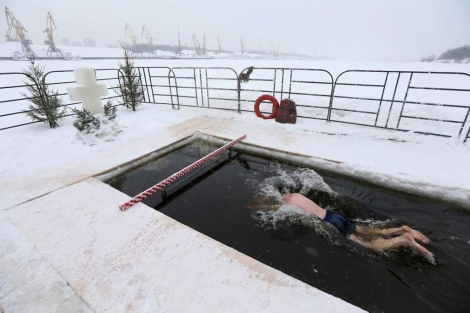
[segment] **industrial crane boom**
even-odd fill
[[[14,52],[17,53],[22,57],[33,58],[37,56],[33,51],[30,46],[33,42],[31,40],[27,39],[25,34],[27,31],[22,25],[13,15],[9,9],[5,5],[5,11],[8,27],[6,35],[6,42],[21,42],[22,48],[22,55],[18,52]],[[12,38],[11,34],[14,29],[15,31],[15,36]]]
[[[6,41],[11,42],[19,42],[26,39],[25,33],[27,32],[26,30],[22,25],[13,15],[9,9],[5,5],[5,11],[7,23],[8,27],[6,35]],[[12,38],[11,34],[14,29],[15,31],[15,36],[13,37]]]
[[[180,30],[178,26],[178,49],[181,50],[180,33]]]
[[[127,23],[126,22],[125,34],[127,37],[128,35],[131,41],[134,46],[134,48],[137,44],[137,37],[132,30],[129,24]]]
[[[44,42],[45,44],[49,46],[49,47],[46,53],[49,57],[65,58],[67,56],[63,54],[61,50],[56,47],[54,42],[53,33],[54,29],[57,29],[55,22],[49,11],[47,14],[46,27],[45,31],[43,32],[47,34],[47,38]]]
[[[201,48],[200,44],[195,34],[193,34],[192,39],[192,41],[195,47],[196,52],[198,52],[202,49]]]
[[[222,52],[221,44],[220,43],[219,36],[217,35],[218,44],[219,50],[219,52]]]
[[[153,47],[153,39],[147,29],[145,25],[144,25],[142,29],[142,33],[141,36],[144,36],[145,35],[150,46]]]
[[[279,54],[281,45],[279,43],[278,49],[277,47],[277,51],[275,45],[273,42],[272,47],[270,44],[271,53],[273,56],[278,57],[279,57]]]
[[[46,30],[44,31],[47,35],[47,41],[44,43],[48,44],[48,42],[54,43],[53,36],[53,30],[57,28],[53,19],[53,18],[49,11],[47,14]]]

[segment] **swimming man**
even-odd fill
[[[398,228],[381,229],[368,226],[357,225],[356,222],[347,219],[342,215],[338,213],[324,209],[311,200],[299,193],[294,193],[290,194],[285,194],[281,197],[286,204],[296,206],[304,211],[314,215],[323,220],[333,225],[341,233],[348,238],[368,248],[378,251],[382,251],[393,248],[403,246],[407,246],[428,256],[433,256],[433,254],[419,243],[415,240],[417,240],[425,244],[429,243],[429,239],[420,232],[413,229],[405,225]],[[258,205],[251,208],[271,209],[278,208],[279,206]],[[390,238],[383,238],[379,236],[398,236]]]

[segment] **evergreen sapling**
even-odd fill
[[[85,109],[72,109],[73,112],[77,117],[73,124],[75,128],[76,128],[80,131],[85,131],[85,133],[89,133],[93,131],[93,130],[97,130],[100,129],[100,120],[96,117],[91,114],[91,112]]]
[[[137,106],[141,104],[144,99],[144,92],[141,83],[140,76],[136,69],[135,70],[134,64],[127,50],[124,49],[124,64],[120,64],[119,76],[119,80],[120,84],[117,90],[118,95],[120,96],[124,105],[128,108],[131,108],[134,112]]]
[[[116,118],[117,112],[117,107],[113,106],[112,104],[112,100],[110,99],[108,99],[107,103],[103,106],[105,116],[109,117],[108,118],[108,120],[113,120]]]
[[[66,113],[66,108],[62,104],[62,100],[58,95],[58,91],[54,91],[45,83],[44,74],[44,67],[35,64],[34,58],[30,58],[30,66],[22,72],[28,77],[28,82],[23,82],[27,85],[26,87],[30,94],[30,98],[27,94],[23,93],[21,94],[28,99],[32,104],[29,105],[28,110],[23,110],[24,113],[34,121],[44,122],[49,124],[50,128],[54,128],[59,127],[57,121],[65,117]]]

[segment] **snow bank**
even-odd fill
[[[36,174],[55,164],[66,164],[77,158],[88,157],[96,150],[105,150],[109,147],[123,142],[138,141],[160,129],[197,117],[208,117],[216,124],[223,123],[223,127],[211,129],[209,134],[217,136],[237,137],[238,133],[227,129],[249,129],[252,134],[262,133],[256,142],[270,148],[284,150],[290,137],[293,141],[289,148],[299,153],[339,162],[335,168],[347,174],[395,189],[442,199],[468,207],[470,186],[468,178],[470,171],[466,166],[470,161],[470,143],[462,144],[463,139],[426,136],[411,132],[407,133],[339,123],[329,123],[319,120],[299,119],[296,125],[284,125],[257,118],[253,113],[237,113],[218,110],[184,107],[179,111],[173,111],[168,106],[145,104],[133,113],[123,107],[119,108],[117,121],[125,131],[114,138],[116,142],[101,142],[95,146],[86,148],[74,138],[76,131],[72,126],[72,116],[60,122],[60,128],[51,130],[41,123],[0,132],[0,146],[10,152],[0,156],[0,172],[4,176],[1,185],[6,186],[15,178],[26,177],[31,181]],[[250,65],[261,67],[296,67],[325,68],[335,76],[347,69],[381,69],[462,72],[470,73],[470,65],[415,63],[362,63],[298,61],[275,61],[221,60],[195,60],[136,60],[136,66],[229,66],[239,72]],[[72,68],[78,65],[100,68],[116,68],[117,61],[47,61],[47,70]],[[28,102],[2,103],[0,114],[27,108]],[[0,123],[29,122],[24,114],[0,118]],[[20,71],[26,62],[2,62],[6,71]],[[19,184],[12,197],[8,196],[7,207],[18,203],[18,199],[27,200],[18,194],[21,188]],[[237,108],[237,101],[225,102],[211,101],[211,107]],[[18,96],[13,88],[0,90],[0,100]],[[414,112],[422,114],[443,114],[438,108],[431,108],[427,111],[422,109]],[[211,91],[211,97],[229,97],[234,96]],[[446,86],[462,87],[459,82],[449,81]],[[469,103],[470,99],[460,96],[453,100]],[[182,104],[195,105],[195,101],[180,99]],[[252,103],[243,103],[245,109],[252,109]],[[359,106],[366,104],[351,102],[346,105]],[[346,118],[351,114],[345,113],[335,119]],[[35,154],[25,153],[25,146],[30,150]]]

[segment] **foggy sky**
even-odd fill
[[[72,41],[80,41],[87,37],[95,38],[98,45],[116,44],[117,40],[131,42],[124,35],[125,23],[130,23],[141,44],[147,42],[141,35],[142,25],[146,25],[156,44],[177,45],[177,28],[180,27],[182,45],[191,45],[191,36],[195,32],[201,43],[204,33],[207,38],[207,48],[217,49],[217,36],[219,34],[223,50],[240,50],[240,37],[244,40],[246,49],[268,50],[271,43],[281,44],[281,53],[287,52],[330,57],[345,60],[407,60],[416,59],[470,43],[470,1],[466,0],[324,0],[126,0],[0,0],[2,12],[6,5],[27,30],[28,37],[38,44],[45,40],[46,15],[48,11],[52,14],[58,28],[54,35],[56,43],[60,44],[63,36]],[[0,42],[4,42],[7,28],[4,12],[0,16],[0,31],[2,35]]]

